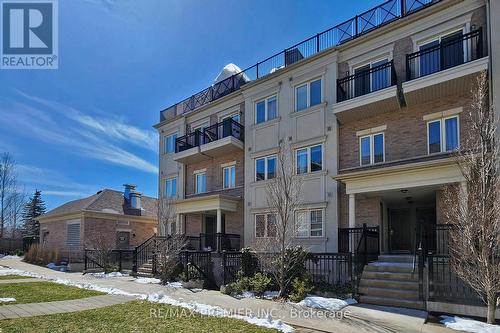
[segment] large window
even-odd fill
[[[272,96],[260,101],[255,104],[255,122],[256,124],[264,122],[276,118],[277,114],[277,96]]]
[[[419,43],[419,51],[422,51],[419,63],[420,76],[424,76],[430,74],[459,65],[464,63],[464,43],[460,40],[463,35],[463,31],[459,30],[445,35],[435,37],[424,42]]]
[[[323,237],[323,209],[313,209],[311,210],[301,210],[296,213],[296,233],[297,237]]]
[[[175,177],[171,177],[173,178],[168,178],[166,181],[166,197],[168,198],[172,198],[176,196],[177,194],[177,178]]]
[[[256,159],[255,165],[256,175],[256,181],[260,181],[275,178],[276,174],[276,156],[274,155]]]
[[[195,174],[195,193],[205,193],[206,191],[206,175],[204,172],[200,172]]]
[[[276,216],[273,214],[255,214],[255,237],[261,238],[264,237],[276,237]]]
[[[295,95],[296,101],[296,111],[302,110],[307,108],[322,103],[322,96],[321,79],[316,79],[318,80],[311,81],[296,87]]]
[[[235,165],[231,165],[233,166],[224,167],[223,170],[223,187],[224,189],[233,188],[235,187],[236,179],[236,175],[235,173],[236,169]]]
[[[322,145],[317,145],[296,150],[296,170],[297,174],[300,174],[312,172],[319,171],[323,169],[323,162]]]
[[[175,152],[175,147],[177,135],[175,132],[175,134],[169,135],[164,138],[164,152],[167,153],[171,153]]]
[[[356,75],[354,82],[354,88],[355,96],[359,96],[367,94],[371,92],[386,88],[390,86],[390,67],[387,66],[377,70],[376,67],[384,65],[388,63],[388,59],[380,59],[358,67],[353,70]],[[369,71],[374,69],[371,73]]]
[[[360,165],[366,165],[384,162],[385,158],[384,149],[384,133],[378,133],[369,135],[360,137]]]
[[[459,146],[459,123],[458,116],[451,117],[430,121],[427,123],[428,139],[428,154],[450,151],[457,149]]]

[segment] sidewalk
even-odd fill
[[[342,309],[343,318],[333,318],[332,314],[324,311],[310,309],[289,304],[257,299],[237,299],[220,293],[216,291],[205,291],[193,292],[188,289],[167,287],[156,284],[144,284],[136,283],[132,277],[99,278],[89,275],[83,275],[79,273],[63,273],[23,262],[18,259],[1,259],[0,265],[12,268],[35,273],[54,279],[63,279],[79,283],[89,283],[100,287],[111,288],[116,288],[131,294],[149,294],[162,293],[174,299],[188,303],[193,302],[210,305],[217,306],[236,314],[248,315],[251,313],[257,317],[266,318],[270,313],[274,319],[280,319],[289,325],[327,332],[338,333],[385,332],[389,333],[400,332],[410,333],[425,332],[433,333],[446,332],[450,333],[455,331],[439,326],[424,324],[426,313],[421,311],[364,305],[352,305]]]
[[[12,319],[16,318],[55,314],[81,311],[95,309],[113,305],[122,304],[133,300],[133,298],[129,297],[114,295],[100,295],[81,299],[49,302],[23,304],[5,305],[0,306],[0,320],[7,319]]]

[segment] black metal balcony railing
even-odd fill
[[[356,38],[394,21],[441,1],[442,0],[389,0],[369,10],[333,27],[288,48],[222,81],[217,83],[162,111],[160,122],[168,117],[186,113],[235,91],[248,82],[261,78],[274,72],[325,50],[339,45]]]
[[[193,132],[176,139],[176,153],[184,151],[208,143],[231,136],[243,142],[244,142],[244,126],[232,119],[229,118],[201,130],[196,130]]]
[[[360,96],[395,85],[397,81],[393,61],[392,61],[367,69],[346,77],[337,80],[337,102],[340,102]]]
[[[221,252],[222,251],[237,251],[241,249],[240,240],[240,235],[236,234],[216,233],[200,233],[200,246],[199,250],[203,251],[208,250]]]
[[[428,75],[454,67],[483,57],[483,38],[482,29],[480,28],[466,34],[458,33],[451,37],[442,39],[441,42],[429,46],[418,51],[407,55],[406,64],[407,81]]]

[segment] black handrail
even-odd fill
[[[482,28],[481,28],[445,41],[435,45],[407,55],[406,58],[406,69],[407,81],[428,75],[472,61],[479,59],[483,57],[483,37]]]
[[[244,126],[231,118],[227,118],[227,119],[207,127],[202,130],[197,129],[193,132],[187,134],[176,139],[175,148],[176,153],[181,152],[196,147],[231,136],[243,142],[244,142]]]
[[[393,60],[386,63],[359,72],[337,80],[337,102],[340,102],[357,97],[395,85],[397,83],[396,72],[394,66]]]
[[[389,0],[333,27],[308,38],[249,67],[244,70],[197,93],[180,102],[168,107],[160,113],[160,122],[166,119],[164,112],[172,116],[187,113],[235,91],[248,82],[252,81],[273,73],[278,70],[330,48],[337,46],[354,39],[392,22],[421,10],[441,1],[442,0]]]

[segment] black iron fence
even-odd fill
[[[440,1],[441,0],[389,0],[381,4],[331,28],[315,35],[280,52],[208,88],[168,108],[161,113],[161,121],[169,117],[189,112],[239,89],[243,85],[250,81],[258,79],[275,72],[281,69],[325,50],[339,45],[363,35],[389,23],[416,12]]]
[[[396,73],[394,67],[393,61],[392,60],[383,64],[362,70],[351,75],[337,80],[337,102],[340,102],[360,96],[392,86],[397,83]]]
[[[437,255],[431,254],[427,256],[428,280],[428,301],[450,302],[462,304],[480,305],[484,305],[483,301],[479,294],[459,278],[453,270],[450,264],[450,256],[446,255]]]
[[[197,279],[207,280],[208,281],[213,282],[212,263],[211,256],[211,252],[203,251],[184,251],[180,253],[181,258],[181,262],[184,268],[184,273],[186,281]]]
[[[152,263],[152,272],[153,274],[157,273],[157,257],[160,253],[166,249],[167,245],[168,237],[154,235],[148,239],[138,246],[133,250],[133,265],[132,270],[135,274],[140,267],[147,263]]]
[[[113,271],[132,270],[134,263],[134,250],[112,250],[108,251],[104,250],[86,249],[84,251],[84,272],[93,271]]]
[[[244,126],[233,119],[229,118],[201,130],[198,129],[191,133],[185,135],[176,139],[176,152],[181,152],[208,143],[231,136],[243,142],[244,140]]]
[[[314,283],[327,283],[331,285],[349,283],[352,279],[352,259],[350,253],[309,253],[305,261],[305,268],[312,278]],[[241,269],[242,252],[229,251],[229,252],[222,252],[223,278],[224,284],[236,281],[237,277],[237,272]],[[259,269],[264,272],[268,272],[273,269],[272,264],[272,260],[265,260],[259,263]],[[271,257],[276,255],[270,253],[264,255]],[[259,257],[263,255],[259,253]]]
[[[365,233],[370,233],[366,239],[369,250],[375,253],[379,252],[378,238],[379,230],[379,226],[368,226],[364,223],[362,227],[348,228],[338,228],[338,249],[339,253],[353,252],[361,246],[362,246],[361,241]],[[375,243],[374,238],[378,240]]]
[[[200,236],[200,246],[199,250],[206,251],[219,251],[217,252],[226,251],[237,251],[241,249],[240,240],[241,236],[238,234],[229,234],[223,233],[209,234],[201,233]]]
[[[406,67],[407,80],[411,80],[451,68],[483,57],[483,36],[482,29],[480,28],[465,34],[461,32],[456,33],[449,37],[421,46],[419,51],[407,55]]]

